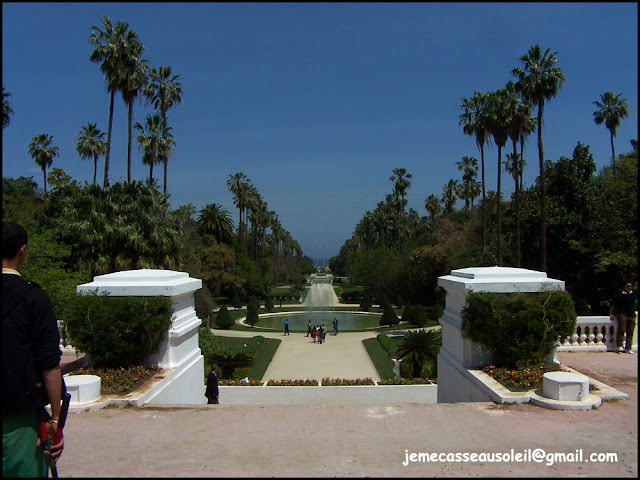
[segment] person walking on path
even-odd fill
[[[315,342],[316,344],[317,330],[315,326],[314,325],[311,332],[311,336],[314,344]]]
[[[336,317],[334,317],[333,321],[333,325],[334,335],[337,336],[338,334],[338,321]]]
[[[323,324],[321,328],[322,334],[322,338],[323,344],[326,340],[326,334],[327,330],[325,325]]]
[[[284,335],[290,335],[289,332],[289,323],[288,319],[285,319],[284,324]]]
[[[308,322],[308,329],[306,337],[310,336],[312,332],[312,324],[310,320]]]
[[[42,288],[34,282],[29,282],[22,278],[19,272],[27,253],[27,232],[18,223],[3,221],[2,233],[3,301],[3,366],[2,370],[3,386],[2,407],[3,411],[2,454],[2,477],[47,477],[49,468],[47,457],[57,462],[64,448],[64,438],[55,443],[62,406],[63,381],[60,365],[61,356],[59,331],[52,302]],[[47,435],[46,445],[40,439],[41,427]],[[51,409],[50,419],[43,407],[50,403]]]
[[[207,404],[219,404],[219,391],[217,373],[218,368],[217,364],[213,364],[209,373],[207,377],[207,384],[205,394],[208,400]]]
[[[617,328],[616,341],[619,352],[625,352],[629,354],[635,354],[632,350],[633,336],[636,319],[637,297],[636,293],[632,290],[632,286],[631,282],[624,282],[623,291],[618,294],[614,299],[610,307],[610,319],[613,320],[617,317]]]

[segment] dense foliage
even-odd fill
[[[167,297],[112,297],[105,295],[86,294],[71,298],[65,310],[64,329],[75,348],[90,355],[97,365],[103,367],[128,367],[143,364],[146,357],[156,352],[165,338],[171,322],[172,310],[171,300]]]
[[[497,294],[470,292],[467,298],[467,303],[462,312],[462,332],[463,336],[483,345],[490,351],[497,366],[511,368],[516,368],[525,365],[542,363],[555,346],[558,339],[573,334],[576,322],[574,304],[570,294],[565,291],[548,291],[550,292]]]

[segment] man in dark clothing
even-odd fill
[[[26,477],[47,477],[48,467],[45,456],[50,456],[54,461],[58,460],[64,447],[64,439],[45,450],[39,437],[41,413],[45,404],[51,403],[51,418],[44,424],[48,439],[52,444],[58,429],[58,420],[61,412],[62,378],[60,367],[61,352],[59,347],[60,337],[52,304],[46,293],[35,283],[24,280],[19,273],[27,253],[27,232],[17,223],[3,221],[3,285],[3,366],[2,370],[3,384],[3,436],[2,440],[3,460],[3,476]]]
[[[619,352],[625,352],[629,354],[635,354],[632,350],[633,336],[636,319],[637,297],[636,293],[632,290],[632,286],[631,282],[624,282],[623,291],[616,296],[610,308],[610,317],[612,321],[617,315],[617,328],[616,341]],[[625,333],[626,335],[626,343],[625,340]]]
[[[216,372],[218,368],[217,364],[213,364],[211,367],[211,371],[207,377],[207,383],[205,395],[208,399],[208,404],[219,404],[219,395],[218,380]]]

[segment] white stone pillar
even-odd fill
[[[438,285],[446,289],[446,306],[443,314],[439,320],[442,326],[442,345],[438,358],[438,403],[449,403],[475,401],[492,401],[475,386],[474,378],[467,370],[484,366],[492,363],[492,357],[489,351],[483,346],[463,337],[461,330],[462,323],[461,312],[466,304],[467,295],[469,291],[493,293],[537,292],[555,290],[564,290],[564,281],[548,279],[546,273],[518,268],[506,267],[474,267],[450,271],[450,275],[439,277]]]
[[[150,355],[144,360],[147,367],[156,364],[167,373],[157,392],[147,403],[180,404],[196,404],[207,403],[204,394],[204,358],[201,353],[198,342],[198,331],[201,321],[195,314],[193,293],[202,287],[202,280],[190,278],[188,273],[167,270],[139,269],[112,273],[95,277],[93,282],[76,286],[77,293],[93,292],[99,293],[106,292],[111,296],[166,296],[171,298],[173,305],[172,322],[157,352]]]

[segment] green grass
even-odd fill
[[[363,340],[363,344],[377,371],[381,379],[394,378],[395,374],[393,372],[393,363],[387,358],[388,354],[381,345],[377,338],[372,338]]]
[[[266,338],[258,335],[252,338],[230,337],[216,336],[233,354],[243,352],[251,355],[254,359],[254,364],[250,367],[239,368],[234,373],[234,378],[247,378],[260,380],[264,375],[272,359],[280,344],[281,340]]]

